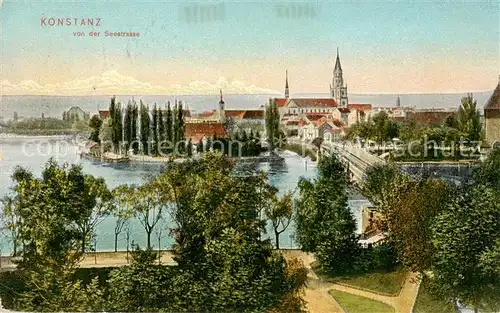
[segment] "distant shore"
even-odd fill
[[[0,133],[0,139],[29,139],[33,138],[40,139],[67,139],[72,138],[75,136],[73,135],[21,135],[10,133]]]

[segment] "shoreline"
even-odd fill
[[[0,133],[0,139],[4,140],[11,139],[71,139],[75,138],[75,135],[21,135],[9,133]]]

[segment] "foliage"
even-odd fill
[[[389,188],[382,194],[379,207],[384,219],[387,229],[390,233],[389,239],[395,246],[399,256],[400,261],[414,271],[423,271],[428,269],[435,251],[434,247],[431,241],[431,235],[430,228],[436,216],[445,209],[450,202],[454,193],[452,186],[442,180],[427,178],[412,179],[406,176],[398,175],[392,181]]]
[[[156,312],[160,310],[171,312],[172,306],[175,301],[175,285],[172,280],[176,271],[176,267],[163,266],[154,264],[156,256],[152,249],[141,250],[137,246],[132,253],[132,261],[130,266],[123,267],[115,269],[109,274],[108,287],[108,310],[119,312]]]
[[[473,177],[473,181],[477,184],[485,185],[499,192],[500,192],[500,149],[496,149],[491,151],[487,158],[479,167],[474,170]]]
[[[112,146],[112,132],[111,119],[107,118],[102,121],[102,124],[99,131],[99,141],[101,144],[101,149],[104,151],[109,151],[109,150]]]
[[[312,145],[314,145],[317,149],[321,149],[320,148],[323,142],[323,138],[319,137],[315,137],[317,138],[314,138],[312,142],[311,141]]]
[[[91,133],[89,137],[89,140],[97,142],[100,142],[99,135],[100,130],[103,123],[103,122],[99,117],[98,115],[93,115],[89,121],[89,126],[91,129]]]
[[[95,281],[83,289],[79,281],[74,281],[73,276],[75,267],[82,257],[82,247],[88,235],[92,230],[94,214],[108,201],[109,195],[103,181],[82,173],[81,167],[74,165],[70,166],[66,165],[60,166],[52,159],[47,162],[40,178],[36,178],[32,173],[20,167],[16,168],[12,176],[14,183],[12,189],[13,195],[9,197],[9,205],[4,207],[6,217],[15,217],[10,227],[16,230],[19,240],[23,245],[17,271],[25,284],[16,304],[21,310],[38,311],[59,311],[70,307],[74,310],[101,310],[100,292]]]
[[[288,193],[281,197],[281,198],[277,196],[277,189],[271,191],[269,204],[265,208],[265,214],[267,218],[271,221],[272,226],[275,236],[275,245],[276,249],[280,249],[279,240],[280,234],[284,232],[288,227],[292,219],[293,211],[293,197],[292,193]]]
[[[369,119],[360,121],[349,127],[346,133],[346,139],[350,140],[354,140],[358,137],[362,138],[366,140],[374,140],[380,144],[394,138],[398,137],[399,133],[399,126],[396,122],[389,118],[387,112],[381,111]]]
[[[64,130],[71,129],[72,123],[60,119],[47,117],[48,118],[27,118],[20,121],[11,121],[7,122],[7,128],[15,130],[15,129],[32,130]]]
[[[297,202],[296,225],[296,236],[302,250],[308,252],[314,252],[317,259],[325,271],[333,273],[342,273],[354,271],[354,261],[359,253],[358,239],[356,233],[356,224],[353,216],[347,204],[347,175],[341,163],[336,156],[321,158],[318,167],[318,173],[316,181],[303,180],[299,182],[300,196]]]
[[[175,279],[182,280],[184,291],[179,301],[184,304],[183,308],[188,311],[247,312],[263,312],[278,305],[282,297],[296,289],[288,284],[284,257],[273,250],[269,240],[261,240],[261,234],[264,230],[265,222],[260,217],[266,203],[270,188],[264,175],[259,175],[243,177],[232,175],[235,165],[219,154],[207,153],[200,160],[169,164],[165,173],[156,178],[156,183],[162,191],[166,203],[172,204],[170,212],[176,227],[171,230],[175,240],[174,249],[175,259],[182,274]]]
[[[146,233],[148,249],[152,247],[151,242],[151,236],[155,228],[163,216],[165,205],[163,202],[163,198],[157,185],[153,181],[137,187],[124,185],[117,187],[114,191],[116,200],[118,204],[124,207],[124,212],[120,213],[124,216],[133,216],[139,220]]]
[[[148,144],[150,136],[150,124],[151,120],[150,119],[149,110],[148,106],[143,104],[142,99],[140,102],[140,127],[139,134],[140,132],[141,153],[147,155],[149,154],[149,144]]]
[[[458,125],[458,129],[465,135],[466,139],[473,141],[480,140],[481,136],[481,125],[479,112],[476,107],[478,102],[474,99],[472,94],[467,94],[467,96],[461,99],[461,105],[458,111],[457,118]]]
[[[478,185],[458,197],[437,217],[432,229],[432,237],[436,251],[432,268],[432,284],[438,295],[450,300],[458,299],[476,309],[496,311],[500,308],[500,266],[499,262],[500,250],[500,203],[497,191]]]
[[[10,225],[18,230],[19,240],[24,246],[21,265],[28,267],[41,264],[74,265],[81,256],[81,245],[85,237],[79,225],[89,220],[95,207],[107,201],[106,189],[103,190],[102,181],[91,176],[82,174],[82,168],[73,164],[70,168],[68,165],[58,166],[56,162],[52,159],[47,162],[40,178],[36,178],[31,172],[20,167],[16,168],[12,176],[14,181],[12,205],[6,207],[5,213],[6,217],[15,216],[17,225]]]
[[[274,151],[275,147],[280,144],[281,135],[282,131],[280,129],[280,116],[278,108],[275,99],[270,99],[268,104],[266,105],[265,112],[265,121],[266,135],[270,151]]]
[[[293,312],[300,313],[305,312],[305,302],[302,297],[303,296],[308,272],[301,260],[294,258],[287,261],[285,271],[286,280],[285,285],[289,286],[289,292],[282,296],[278,305],[270,309],[267,313],[286,313]]]
[[[81,281],[72,279],[74,271],[50,266],[52,267],[38,267],[34,270],[29,271],[25,279],[27,291],[24,292],[19,296],[17,306],[24,311],[46,311],[50,312],[61,311],[102,311],[104,307],[105,302],[102,296],[102,292],[99,288],[97,279],[93,279],[90,284],[83,286]]]
[[[116,98],[112,96],[109,108],[109,113],[111,132],[111,141],[113,145],[113,152],[118,152],[121,147],[121,143],[123,139],[122,135],[123,133],[122,112],[122,108],[120,103],[116,103]]]
[[[382,195],[390,191],[392,181],[393,181],[396,175],[398,175],[399,169],[395,165],[391,164],[378,164],[368,168],[365,173],[365,177],[363,182],[362,187],[364,193],[371,201],[375,203],[379,203]]]

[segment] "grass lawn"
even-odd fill
[[[329,292],[342,307],[346,313],[394,313],[396,309],[384,303],[359,296],[335,290],[330,290]]]
[[[454,306],[450,303],[435,297],[429,292],[429,282],[425,277],[420,286],[414,309],[414,313],[456,313],[457,311]]]
[[[398,296],[406,277],[408,271],[403,268],[398,268],[390,272],[374,272],[355,275],[339,276],[332,276],[325,273],[321,273],[313,264],[313,268],[320,277],[330,282],[346,284],[355,288],[364,289],[370,291],[378,292],[384,294],[394,296]]]

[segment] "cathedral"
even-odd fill
[[[344,86],[343,74],[339,56],[339,52],[337,47],[337,53],[335,65],[333,72],[332,82],[330,85],[330,93],[331,97],[335,99],[339,107],[347,107],[348,105],[347,85]]]

